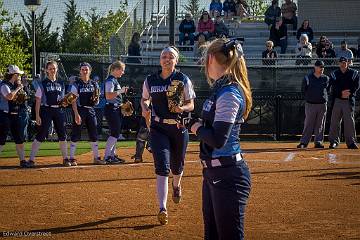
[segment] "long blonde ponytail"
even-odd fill
[[[252,95],[250,83],[248,77],[247,69],[245,60],[243,56],[239,56],[237,49],[230,50],[228,55],[225,54],[223,50],[224,46],[227,41],[226,39],[217,39],[212,42],[208,45],[205,55],[205,71],[209,84],[212,85],[216,79],[211,79],[208,74],[208,61],[209,55],[213,55],[219,64],[225,67],[225,74],[234,82],[238,83],[243,90],[246,103],[244,114],[244,119],[246,119],[251,111],[252,103]]]

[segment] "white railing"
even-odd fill
[[[166,21],[167,17],[167,9],[165,5],[163,6],[162,7],[159,12],[156,16],[156,43],[158,42],[159,28],[164,21],[164,23],[165,27],[167,25]],[[161,15],[162,13],[163,12],[164,12],[162,16]],[[161,17],[161,18],[159,20],[160,15]]]

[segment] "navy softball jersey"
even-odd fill
[[[36,140],[40,142],[44,141],[48,133],[50,127],[51,121],[53,121],[55,129],[58,135],[59,141],[66,141],[65,121],[64,110],[58,105],[59,101],[64,97],[65,93],[65,86],[63,82],[58,80],[52,81],[46,77],[39,85],[36,91],[35,97],[41,98],[40,117],[42,121],[40,129],[36,136]]]
[[[96,142],[98,138],[97,131],[97,120],[94,108],[95,103],[91,100],[95,90],[99,88],[98,84],[92,80],[85,82],[78,78],[71,86],[70,92],[71,92],[78,96],[77,102],[77,106],[78,112],[82,120],[81,124],[79,125],[74,122],[73,124],[71,140],[72,142],[76,142],[80,140],[81,136],[81,128],[84,123],[87,128],[90,142]]]

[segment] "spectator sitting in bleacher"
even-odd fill
[[[229,30],[224,23],[224,22],[221,16],[219,15],[217,15],[215,20],[214,29],[214,34],[216,38],[228,37],[229,35]]]
[[[197,62],[198,64],[202,64],[202,60],[204,51],[206,48],[206,42],[205,35],[201,33],[200,33],[198,37],[198,40],[194,47],[194,58],[198,59]]]
[[[300,36],[303,34],[306,34],[308,37],[310,43],[313,43],[313,31],[311,27],[310,26],[309,20],[304,20],[301,26],[297,31],[297,36],[296,34],[297,40],[300,40]]]
[[[198,23],[198,32],[204,34],[206,40],[209,40],[213,35],[215,29],[214,28],[214,23],[211,19],[209,13],[206,11],[204,11],[201,16]]]
[[[321,49],[322,51],[322,56],[321,54],[320,58],[336,58],[336,56],[335,52],[332,47],[332,43],[327,39],[325,45],[325,47]],[[327,65],[331,65],[335,62],[332,60],[324,60],[324,63]]]
[[[279,18],[281,15],[281,10],[279,6],[278,5],[278,0],[272,0],[272,5],[266,10],[265,15],[265,23],[270,27],[276,23],[276,18]]]
[[[316,43],[316,53],[318,57],[318,58],[322,58],[322,49],[324,49],[326,45],[326,42],[329,41],[326,36],[320,36],[319,41],[320,42]]]
[[[346,57],[344,58],[348,59],[349,65],[352,65],[353,57],[354,59],[353,53],[348,47],[347,43],[344,39],[342,42],[341,40],[341,46],[340,51],[339,49],[336,53],[336,57],[339,59],[341,57]]]
[[[299,64],[307,65],[312,61],[310,60],[301,60],[298,58],[311,58],[312,56],[312,45],[309,41],[308,37],[305,33],[300,36],[300,40],[296,47],[295,51],[297,59],[296,61],[296,65],[301,65]]]
[[[179,26],[179,45],[186,45],[186,41],[188,40],[190,41],[190,45],[194,45],[195,34],[194,36],[194,34],[196,30],[195,24],[191,14],[190,13],[186,13],[185,15],[185,19],[182,20]]]
[[[223,6],[220,0],[212,0],[210,4],[210,9],[209,7],[211,17],[214,18],[219,14],[221,15]]]
[[[248,11],[249,7],[245,0],[235,0],[235,7],[236,11],[235,15],[240,17],[240,19],[241,19],[250,15]]]
[[[277,58],[277,52],[273,49],[274,45],[274,43],[270,40],[266,42],[266,50],[262,52],[262,64],[265,65],[275,65],[275,61],[277,60],[273,60]]]
[[[225,0],[223,3],[223,7],[224,17],[227,19],[229,19],[236,14],[236,8],[234,0]]]
[[[285,0],[285,3],[282,4],[281,10],[283,18],[284,24],[292,24],[293,26],[293,30],[296,31],[297,29],[297,18],[296,14],[297,8],[296,4],[290,0]]]
[[[281,54],[285,54],[286,53],[287,45],[287,28],[285,24],[283,24],[283,22],[281,18],[277,18],[276,21],[275,25],[272,26],[270,30],[270,36],[269,40],[271,40],[276,48],[278,46],[281,47]]]
[[[140,34],[137,32],[135,32],[132,37],[131,40],[131,41],[128,47],[128,56],[130,56],[131,57],[127,59],[127,63],[141,63],[141,62],[140,58],[135,57],[137,56],[141,56],[141,53],[140,48],[141,48],[139,43],[140,39]]]

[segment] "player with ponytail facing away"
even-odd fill
[[[196,134],[200,140],[200,157],[203,167],[203,183],[202,198],[205,239],[236,240],[244,239],[244,221],[245,209],[250,192],[251,186],[250,171],[241,153],[239,134],[241,125],[248,116],[252,105],[252,95],[245,62],[241,45],[235,40],[217,39],[208,46],[204,58],[205,72],[213,93],[204,103],[201,115],[202,119],[189,126],[192,132]]]

